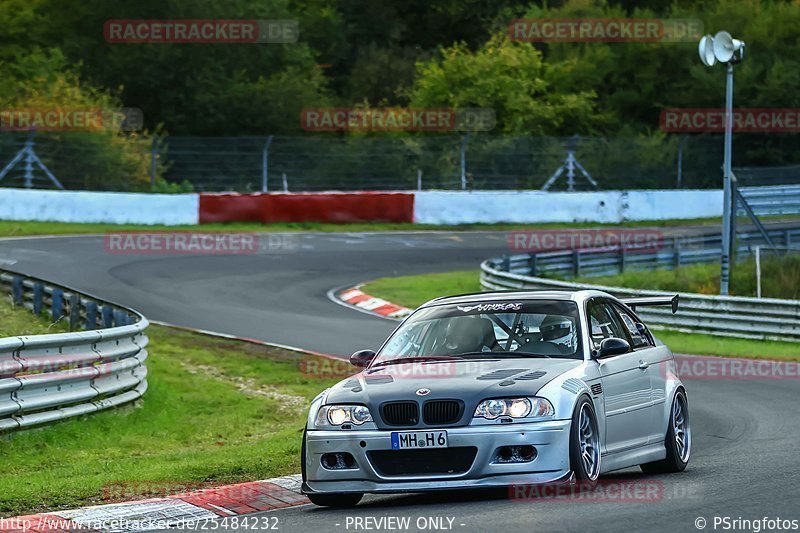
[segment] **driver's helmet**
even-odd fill
[[[573,321],[567,317],[559,315],[547,315],[539,326],[539,330],[543,341],[565,346],[573,350],[577,347],[577,337],[575,325]]]
[[[450,320],[447,327],[445,340],[444,344],[450,354],[454,354],[481,351],[483,345],[481,337],[482,333],[480,319],[472,317],[455,317]]]

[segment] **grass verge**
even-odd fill
[[[670,270],[633,271],[611,276],[579,278],[575,281],[611,286],[708,294],[719,294],[720,278],[720,269],[717,263],[692,265]],[[770,298],[800,299],[800,255],[774,256],[765,255],[761,261],[762,284],[762,296]],[[730,284],[732,295],[745,296],[756,296],[756,268],[754,258],[737,263],[733,268]]]
[[[322,223],[276,223],[272,224],[250,223],[218,223],[198,225],[163,226],[159,225],[151,226],[128,224],[71,223],[30,221],[16,221],[0,220],[0,237],[99,233],[129,231],[165,231],[240,232],[299,232],[303,231],[328,232],[362,232],[446,230],[451,231],[488,230],[502,231],[516,229],[551,228],[632,227],[704,225],[718,225],[721,220],[712,218],[683,220],[627,222],[623,224],[565,223],[531,224],[471,224],[451,226],[441,225],[401,223],[360,223],[344,224]]]
[[[317,393],[337,380],[306,375],[298,363],[307,356],[286,350],[200,335],[152,325],[148,330],[151,342],[148,347],[149,388],[143,399],[133,405],[42,428],[0,435],[0,456],[5,458],[0,474],[0,516],[11,516],[114,501],[158,497],[195,488],[266,478],[298,472],[301,437],[309,402]],[[0,307],[3,335],[48,332],[49,322],[2,302]]]
[[[383,278],[366,283],[362,289],[366,293],[412,309],[435,297],[476,291],[480,290],[478,270],[452,272],[390,278]],[[740,339],[700,334],[693,334],[664,329],[660,329],[655,333],[676,353],[737,357],[790,360],[800,361],[800,347],[797,343]],[[603,278],[587,278],[590,282],[599,284]]]

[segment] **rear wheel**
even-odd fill
[[[577,482],[593,486],[599,477],[601,460],[599,431],[597,421],[592,403],[587,397],[583,396],[579,400],[573,413],[570,435],[570,464]]]
[[[691,452],[691,431],[689,421],[688,403],[684,390],[679,390],[674,396],[665,442],[665,446],[667,454],[664,460],[648,463],[641,465],[642,471],[649,474],[667,473],[683,471],[687,466]]]

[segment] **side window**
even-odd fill
[[[590,335],[595,349],[599,348],[602,341],[607,338],[615,337],[623,339],[627,339],[621,325],[607,303],[599,300],[591,300],[588,305],[588,313],[590,321]]]
[[[636,320],[626,311],[619,306],[614,305],[614,309],[617,313],[628,332],[634,349],[639,348],[652,346],[647,336],[638,330],[636,326]]]

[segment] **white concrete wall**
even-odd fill
[[[427,224],[509,223],[582,222],[614,223],[629,220],[655,220],[696,218],[722,216],[722,190],[643,190],[638,191],[559,192],[529,191],[423,191],[415,193],[414,219],[416,223]]]
[[[199,194],[159,194],[71,191],[34,190],[6,188],[0,188],[0,220],[26,220],[68,222],[161,225],[198,224],[199,218]]]

